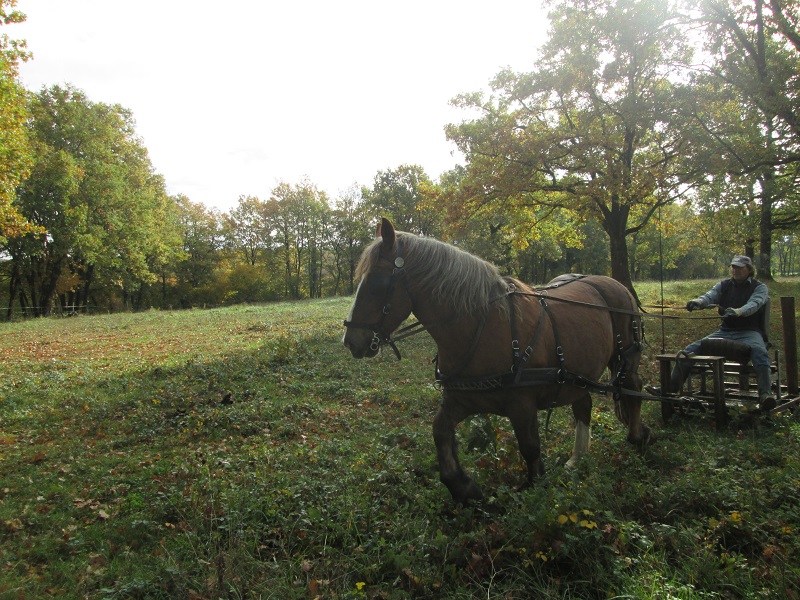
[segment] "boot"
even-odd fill
[[[768,411],[776,406],[776,401],[771,389],[771,367],[767,365],[755,368],[759,400],[759,409],[763,411]]]

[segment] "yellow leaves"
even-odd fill
[[[13,533],[23,530],[23,524],[21,520],[17,518],[4,521],[4,524],[7,529]]]
[[[732,511],[727,517],[723,517],[722,520],[717,519],[713,517],[709,518],[708,523],[709,528],[713,530],[725,525],[727,523],[739,524],[744,522],[744,517],[741,512],[737,511]]]
[[[556,520],[559,525],[564,525],[570,522],[586,529],[597,529],[598,525],[594,520],[590,520],[589,517],[593,517],[595,515],[590,511],[585,509],[579,512],[581,513],[572,512],[559,515]]]

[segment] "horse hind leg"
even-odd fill
[[[577,400],[572,403],[572,407],[573,415],[576,421],[575,432],[575,440],[571,458],[566,462],[566,467],[571,469],[576,467],[578,462],[582,456],[588,453],[590,447],[591,435],[591,423],[590,425],[592,401],[590,393],[586,392]]]

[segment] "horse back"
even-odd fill
[[[565,359],[579,372],[595,372],[605,366],[617,352],[620,344],[626,348],[640,341],[641,331],[641,318],[634,298],[625,286],[609,276],[570,274],[559,275],[541,288],[534,288],[532,298],[539,300],[538,304],[544,305],[550,319],[554,345],[563,347]],[[546,361],[546,355],[539,354]]]

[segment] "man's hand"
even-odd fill
[[[702,308],[701,304],[696,300],[692,300],[686,303],[686,310],[690,312],[694,310]]]
[[[740,310],[736,308],[729,307],[727,308],[726,308],[723,314],[724,317],[737,317],[741,316],[741,312]]]

